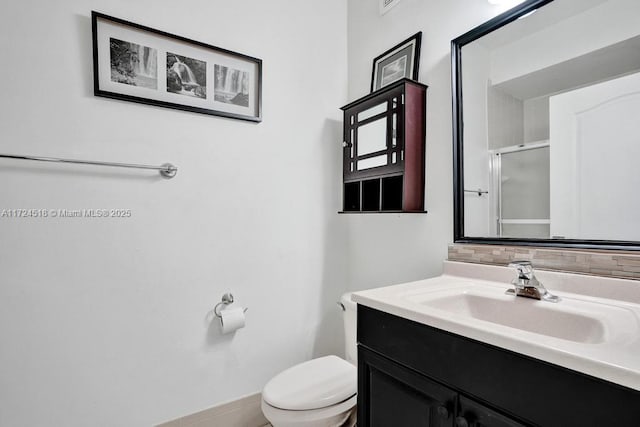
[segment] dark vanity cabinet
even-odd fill
[[[640,392],[561,367],[366,307],[358,305],[358,427],[414,427],[418,426],[477,427],[511,427],[532,426],[555,427],[640,427]]]
[[[427,86],[408,79],[403,79],[342,107],[344,115],[343,168],[343,212],[424,212],[425,152],[425,132],[426,94]]]
[[[478,427],[482,426],[501,427],[521,427],[527,425],[506,416],[443,385],[402,365],[360,346],[358,354],[360,362],[359,375],[363,380],[361,385],[364,391],[362,407],[370,408],[359,416],[361,426],[378,426],[411,427],[415,426],[450,427]]]
[[[358,350],[360,383],[359,392],[364,389],[364,393],[358,404],[362,408],[369,408],[364,413],[359,415],[358,420],[359,425],[368,426],[395,426],[399,427],[408,426],[451,426],[451,416],[456,400],[456,392],[423,376],[419,375],[403,366],[360,346]]]

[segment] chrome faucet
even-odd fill
[[[511,282],[516,288],[505,291],[508,294],[552,302],[556,302],[560,301],[560,298],[549,293],[540,281],[539,282],[535,276],[532,265],[530,261],[513,261],[507,266],[516,268],[518,272],[518,277]]]

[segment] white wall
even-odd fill
[[[523,102],[524,112],[524,142],[527,143],[545,140],[549,139],[549,96],[544,96],[542,97],[528,99]]]
[[[482,43],[471,43],[462,48],[462,53],[465,72],[462,73],[462,85],[464,96],[464,109],[463,113],[464,121],[463,135],[464,143],[464,188],[468,189],[488,191],[490,179],[489,170],[489,158],[488,147],[491,121],[487,120],[492,116],[489,110],[489,53]],[[489,196],[475,193],[464,193],[465,210],[464,223],[465,234],[471,236],[489,236],[490,223],[489,218],[490,211]]]
[[[524,136],[524,110],[523,101],[494,86],[487,86],[488,97],[488,139],[490,149],[497,149],[522,144]]]
[[[133,2],[121,0],[26,0],[4,4],[0,16],[0,78],[3,88],[0,100],[1,152],[157,164],[170,160],[180,168],[177,178],[167,181],[152,173],[0,161],[0,209],[31,208],[131,208],[131,219],[0,219],[0,426],[143,426],[173,419],[258,390],[278,371],[313,356],[342,351],[341,320],[335,302],[346,286],[344,222],[339,219],[341,167],[341,117],[338,107],[347,102],[346,5],[340,0],[318,2],[238,0],[232,2],[144,0]],[[264,123],[256,124],[94,97],[92,91],[91,9],[264,59]],[[210,323],[210,311],[225,291],[232,291],[240,304],[248,306],[247,327],[233,336],[219,336],[216,322]]]
[[[481,0],[457,0],[441,1],[403,0],[385,15],[379,16],[378,0],[349,0],[348,38],[349,50],[349,99],[354,100],[369,93],[372,59],[418,31],[423,31],[419,80],[429,86],[427,97],[426,178],[426,214],[345,215],[342,221],[347,227],[351,289],[360,289],[439,275],[453,234],[452,223],[452,155],[450,49],[451,40],[505,10]]]

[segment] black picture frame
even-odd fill
[[[151,28],[97,12],[92,10],[93,71],[95,96],[103,97],[253,122],[262,122],[262,60],[257,58]]]
[[[454,243],[484,244],[510,246],[527,246],[561,248],[640,251],[640,242],[636,241],[580,239],[546,239],[524,238],[477,237],[464,235],[464,154],[462,66],[462,47],[547,4],[554,0],[528,0],[513,8],[460,36],[451,42],[451,64],[453,119],[453,183],[454,205]]]
[[[371,86],[371,93],[403,78],[407,78],[418,81],[420,53],[422,32],[420,31],[373,59]]]

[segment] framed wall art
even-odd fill
[[[373,92],[401,79],[406,78],[417,80],[419,63],[421,40],[422,32],[418,32],[406,40],[388,50],[373,60],[373,64],[371,90]]]
[[[262,63],[260,59],[164,32],[93,11],[92,16],[94,76],[94,95],[99,96],[236,119],[258,122],[262,121]]]

